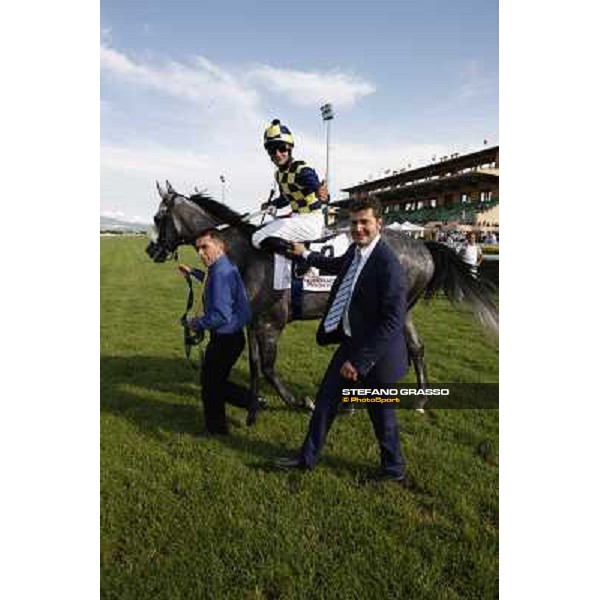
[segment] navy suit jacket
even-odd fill
[[[321,345],[344,342],[349,350],[348,359],[357,369],[362,379],[366,377],[383,383],[392,384],[405,375],[408,369],[407,347],[404,333],[407,287],[404,269],[388,245],[380,238],[362,269],[354,288],[349,307],[350,340],[344,335],[342,321],[334,332],[326,333],[323,326],[325,318],[354,256],[356,245],[352,244],[344,256],[336,258],[326,257],[314,252],[309,254],[307,261],[325,273],[337,275],[329,297],[326,311],[317,331],[317,342]]]

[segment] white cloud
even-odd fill
[[[145,149],[126,147],[104,146],[101,153],[103,174],[102,185],[102,204],[110,207],[119,206],[126,210],[129,222],[134,220],[133,214],[138,214],[141,221],[149,223],[160,201],[155,188],[155,180],[169,180],[180,193],[193,194],[194,187],[206,188],[209,194],[220,200],[223,189],[218,176],[223,174],[226,180],[225,189],[226,202],[233,208],[241,212],[255,210],[267,197],[272,181],[273,168],[259,144],[249,138],[247,145],[236,147],[234,153],[226,147],[215,147],[209,158],[194,154],[184,149],[165,148]],[[451,151],[465,152],[475,148],[450,148],[434,144],[411,145],[358,143],[345,141],[341,138],[331,146],[330,187],[335,199],[342,197],[341,188],[352,186],[372,175],[374,179],[383,176],[383,169],[399,170],[411,163],[413,168],[429,162],[432,155],[440,156]],[[302,143],[296,154],[314,167],[321,178],[325,175],[325,147],[322,139],[299,130]]]
[[[226,197],[231,206],[239,210],[251,209],[266,199],[272,180],[272,166],[263,150],[261,141],[263,129],[270,120],[261,108],[261,103],[269,91],[261,88],[268,80],[267,71],[262,70],[263,80],[257,84],[256,75],[239,66],[226,68],[200,56],[187,64],[171,61],[158,64],[154,61],[136,59],[105,44],[101,47],[101,65],[104,73],[138,90],[140,111],[135,118],[143,118],[144,94],[147,89],[160,91],[168,101],[171,97],[188,103],[189,107],[166,105],[165,110],[171,124],[184,120],[187,141],[195,147],[184,147],[176,142],[163,143],[147,141],[156,136],[152,123],[148,123],[148,133],[125,143],[104,143],[101,150],[102,176],[102,205],[126,207],[129,214],[138,213],[146,220],[159,201],[154,189],[154,179],[169,179],[181,193],[192,193],[194,186],[205,187],[216,197],[221,197],[222,188],[218,178],[221,173],[226,177]],[[325,80],[311,73],[309,92],[312,98]],[[311,131],[303,131],[292,124],[293,132],[310,146]],[[347,102],[356,96],[357,90],[348,85],[344,94],[334,98]],[[305,154],[303,141],[299,156],[314,162],[313,158]],[[338,75],[338,81],[350,83],[353,79]],[[283,74],[288,82],[294,73],[288,71]],[[321,129],[322,123],[315,118],[315,130]],[[105,110],[102,117],[110,120],[111,114]],[[143,132],[143,126],[136,131]]]
[[[351,106],[359,99],[376,91],[374,85],[356,76],[338,72],[331,72],[301,71],[281,69],[266,65],[262,65],[250,71],[248,75],[250,81],[254,81],[270,89],[286,95],[292,103],[302,106],[313,106],[328,102],[340,106]]]
[[[163,147],[147,148],[140,148],[121,146],[103,145],[101,149],[101,163],[103,168],[131,171],[150,176],[160,173],[179,173],[212,167],[212,162],[210,158],[201,154],[185,150],[172,149]]]
[[[208,180],[217,167],[211,158],[189,149],[159,146],[112,145],[104,144],[101,148],[101,207],[108,213],[118,210],[121,214],[118,218],[123,218],[128,221],[150,222],[152,216],[158,207],[159,199],[155,185],[157,179],[164,185],[164,179],[169,179],[184,195],[192,192],[194,186]]]
[[[230,207],[242,211],[255,209],[267,198],[272,179],[273,168],[262,148],[262,132],[269,119],[262,105],[275,106],[270,93],[274,90],[284,95],[296,104],[310,106],[311,113],[324,99],[338,106],[349,106],[376,90],[371,83],[349,74],[283,70],[266,65],[245,69],[241,66],[225,67],[200,56],[186,64],[135,59],[106,45],[101,48],[102,68],[106,74],[139,89],[139,119],[144,119],[144,95],[148,89],[165,94],[165,111],[170,125],[184,127],[189,133],[186,143],[156,141],[156,123],[148,118],[147,129],[140,125],[138,138],[122,143],[104,143],[101,149],[102,175],[101,184],[102,204],[108,211],[119,207],[126,220],[149,222],[159,203],[154,181],[167,179],[183,194],[193,193],[194,187],[205,188],[216,198],[220,200],[223,189],[219,180],[221,173],[226,177],[225,196]],[[330,189],[337,200],[341,195],[338,189],[356,184],[370,175],[380,177],[383,169],[400,169],[410,163],[415,167],[429,160],[434,153],[438,156],[469,149],[432,144],[408,145],[381,140],[375,144],[366,137],[364,143],[351,142],[347,124],[344,131],[335,129],[332,147]],[[285,122],[290,125],[298,143],[296,155],[313,165],[320,176],[324,177],[325,155],[323,122],[315,117],[305,128],[296,124],[305,115],[302,108],[291,110]],[[102,116],[108,123],[113,111],[105,110]],[[115,113],[122,107],[114,106]]]
[[[190,102],[207,104],[218,97],[220,104],[232,104],[248,113],[252,113],[255,109],[259,99],[257,91],[245,85],[229,73],[203,57],[197,57],[191,66],[172,61],[158,65],[135,60],[103,43],[100,49],[100,61],[102,69],[128,83],[146,87],[172,97]]]
[[[110,218],[121,219],[125,217],[125,213],[121,210],[117,209],[117,210],[104,209],[100,211],[100,215],[106,217]]]
[[[169,95],[192,102],[218,100],[219,104],[232,103],[251,112],[257,109],[262,95],[275,91],[286,96],[289,101],[298,106],[315,106],[327,101],[339,106],[351,106],[361,98],[375,92],[376,88],[373,84],[357,76],[337,71],[323,72],[282,69],[267,65],[249,68],[243,66],[227,69],[216,64],[202,56],[198,56],[188,65],[172,61],[162,65],[146,63],[134,60],[103,43],[100,50],[101,68],[131,83],[148,87]]]

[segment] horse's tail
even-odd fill
[[[474,276],[469,265],[452,249],[444,244],[429,241],[425,243],[433,258],[435,269],[432,277],[428,284],[424,294],[425,300],[432,297],[441,290],[451,302],[460,302],[465,301],[483,324],[497,335],[499,326],[498,307],[494,300],[497,289],[492,283]]]

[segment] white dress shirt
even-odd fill
[[[380,239],[381,235],[379,233],[367,246],[361,247],[357,246],[361,255],[361,261],[358,267],[353,280],[350,293],[349,300],[344,310],[342,321],[344,333],[349,337],[351,336],[351,331],[348,313],[351,300],[355,285],[362,270],[376,245]],[[302,255],[306,260],[311,252],[309,250],[305,250]]]
[[[351,331],[349,319],[349,309],[355,285],[362,270],[376,245],[379,241],[381,237],[379,233],[367,246],[362,247],[358,247],[361,255],[361,261],[355,274],[351,289],[350,298],[345,308],[342,319],[344,333],[349,337],[351,337]]]

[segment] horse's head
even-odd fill
[[[145,251],[154,262],[160,263],[175,255],[177,249],[180,245],[193,244],[200,232],[216,225],[217,221],[188,198],[176,192],[167,180],[165,192],[158,182],[156,184],[161,200],[158,210],[154,217],[154,234]]]

